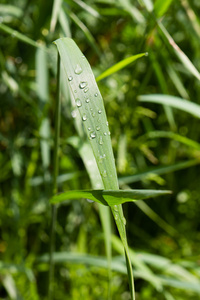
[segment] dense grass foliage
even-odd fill
[[[200,272],[199,259],[200,237],[199,230],[200,196],[199,174],[200,152],[200,73],[200,4],[198,0],[163,1],[159,0],[84,1],[78,0],[48,1],[2,0],[0,6],[0,148],[0,299],[48,299],[48,284],[51,213],[50,199],[52,195],[54,138],[55,134],[56,80],[56,48],[53,41],[61,37],[72,37],[87,58],[98,81],[98,86],[103,97],[108,120],[120,188],[167,190],[172,190],[173,194],[143,201],[123,204],[131,260],[133,267],[137,300],[159,299],[174,300],[198,299],[200,294]],[[103,214],[98,205],[77,197],[77,201],[70,200],[58,208],[56,221],[54,299],[108,299],[107,251],[104,244],[104,234],[109,224],[102,225]],[[92,165],[91,150],[86,140],[82,124],[64,76],[61,76],[61,128],[59,148],[59,174],[57,182],[59,192],[96,188],[101,189],[101,181]],[[112,230],[111,294],[113,299],[129,299],[129,292],[123,246],[113,223]],[[148,52],[148,56],[144,56],[135,61],[128,57]]]

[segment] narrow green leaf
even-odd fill
[[[77,3],[77,5],[78,5],[90,14],[96,18],[101,18],[101,15],[97,12],[99,11],[97,11],[89,5],[84,2],[80,0],[75,0],[73,1]]]
[[[163,166],[157,168],[151,169],[145,172],[138,173],[134,175],[123,177],[119,178],[119,184],[122,185],[140,181],[141,180],[148,179],[148,177],[152,174],[159,174],[157,175],[167,174],[176,171],[184,169],[190,167],[200,164],[200,160],[198,159],[192,159],[194,160],[190,160],[177,163],[171,165]]]
[[[162,32],[174,50],[177,56],[182,63],[189,72],[199,80],[200,80],[200,74],[199,72],[194,65],[181,49],[179,47],[175,42],[174,40],[168,32],[164,26],[161,22],[158,22],[158,24]]]
[[[76,14],[75,15],[72,11],[68,11],[68,13],[70,17],[73,21],[83,32],[86,38],[91,46],[99,57],[101,57],[101,52],[95,40],[95,39],[89,30],[83,22],[78,18]]]
[[[59,21],[64,34],[64,36],[69,37],[71,37],[71,33],[69,21],[67,14],[65,13],[62,7],[61,7],[58,18],[59,18]]]
[[[179,134],[169,131],[152,131],[141,137],[141,139],[146,138],[144,137],[152,139],[157,138],[169,138],[175,140],[179,142],[195,149],[200,150],[200,143],[197,142],[184,136],[182,136]]]
[[[200,118],[200,105],[178,97],[167,95],[157,94],[153,94],[151,95],[142,95],[138,97],[138,100],[142,102],[145,102],[154,103],[167,105],[186,112],[198,118]]]
[[[168,9],[171,4],[174,1],[172,0],[156,0],[155,4],[154,5],[154,10],[157,16],[159,17],[163,16]]]
[[[121,204],[127,202],[131,202],[152,197],[163,196],[161,195],[171,194],[171,191],[161,190],[71,190],[73,191],[69,191],[53,196],[53,198],[49,201],[54,204],[62,202],[71,199],[86,198],[107,206],[112,206]]]
[[[1,30],[9,34],[14,38],[14,37],[34,47],[39,48],[45,49],[45,47],[31,39],[19,32],[11,28],[4,24],[1,24],[0,22],[0,30]]]
[[[12,16],[18,18],[22,17],[23,13],[23,10],[20,8],[13,5],[1,4],[0,5],[0,15],[1,15],[6,18],[8,17],[6,16]]]
[[[36,75],[37,93],[39,98],[42,103],[43,101],[43,104],[47,102],[49,97],[49,88],[48,75],[47,56],[47,52],[40,48],[36,50]]]
[[[121,61],[109,68],[97,77],[96,80],[97,82],[111,75],[124,68],[128,65],[140,58],[147,55],[147,53],[141,53],[127,58]]]
[[[50,31],[53,32],[54,32],[57,22],[58,17],[60,10],[60,9],[62,5],[62,0],[54,0],[53,5],[51,20],[50,25]]]

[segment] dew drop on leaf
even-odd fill
[[[96,136],[95,132],[93,132],[90,134],[90,138],[94,139]]]
[[[82,116],[82,120],[85,121],[87,120],[87,116],[85,114]]]
[[[88,127],[88,131],[91,131],[91,127]]]
[[[96,93],[93,95],[96,97],[99,95]]]
[[[96,126],[96,130],[99,131],[100,130],[100,126]]]
[[[82,69],[80,65],[78,64],[77,63],[75,70],[74,69],[75,74],[79,75],[80,74],[81,74],[83,70]]]
[[[102,174],[102,175],[104,178],[107,177],[107,173],[105,169]]]
[[[71,112],[72,118],[75,118],[76,116],[77,115],[75,110],[74,110]]]
[[[84,89],[84,93],[87,93],[89,89],[88,87]]]
[[[80,102],[80,98],[79,100],[77,97],[76,102],[77,107],[81,107],[82,105],[81,100]]]
[[[114,205],[113,207],[114,211],[118,212],[118,209],[117,205]]]
[[[118,213],[114,213],[114,216],[115,220],[118,220]]]
[[[108,133],[104,132],[104,136],[108,135],[106,134]]]
[[[79,87],[80,89],[84,89],[86,87],[88,83],[86,82],[80,82]]]
[[[102,145],[103,144],[103,140],[101,135],[99,139],[99,144]]]
[[[98,110],[98,113],[101,114],[102,112],[102,110]]]
[[[124,216],[123,219],[123,224],[126,225],[126,220]]]
[[[84,101],[87,103],[91,102],[90,101],[90,99],[88,98]]]
[[[68,78],[68,81],[72,81],[73,79],[72,75],[71,77],[70,75]]]

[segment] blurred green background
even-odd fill
[[[109,67],[130,56],[143,52],[148,52],[148,56],[143,57],[121,70],[102,80],[98,84],[103,97],[110,128],[120,187],[138,189],[169,189],[173,191],[172,195],[141,202],[125,204],[123,206],[127,222],[127,234],[130,247],[135,251],[135,259],[149,268],[155,276],[155,284],[135,264],[136,290],[137,299],[177,300],[200,299],[200,197],[199,171],[200,155],[200,73],[200,2],[196,0],[163,1],[159,0],[98,0],[94,1],[68,0],[59,1],[29,0],[7,1],[1,0],[0,11],[0,171],[0,299],[47,299],[48,265],[43,257],[49,250],[51,182],[56,84],[56,47],[51,43],[57,38],[67,36],[74,39],[92,66],[94,74],[98,76]],[[101,225],[97,206],[82,200],[70,202],[59,209],[56,230],[56,251],[58,255],[55,270],[55,299],[107,299],[107,278],[105,250]],[[59,154],[59,191],[91,188],[90,180],[78,150],[69,138],[77,136],[76,112],[70,102],[67,90],[62,96],[61,139]],[[116,237],[117,233],[113,224],[113,266],[112,289],[113,299],[129,299],[124,257]],[[191,111],[180,103],[175,107],[162,105],[163,99],[172,100],[169,96],[175,96],[192,105]],[[152,102],[141,102],[143,95],[159,95],[160,104]]]

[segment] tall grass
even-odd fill
[[[65,74],[61,67],[61,127],[58,151],[59,171],[56,182],[60,199],[69,199],[59,208],[56,228],[55,251],[52,256],[55,268],[54,284],[55,298],[77,299],[81,297],[87,299],[114,298],[125,299],[129,297],[126,263],[124,259],[124,246],[115,230],[109,206],[122,204],[126,221],[126,232],[129,243],[129,262],[133,267],[137,299],[197,299],[200,293],[198,257],[199,241],[198,229],[199,223],[199,179],[198,175],[199,155],[199,24],[199,1],[126,1],[110,2],[56,1],[52,2],[19,0],[10,2],[3,1],[0,5],[0,74],[0,100],[1,104],[0,119],[0,162],[1,166],[0,217],[0,299],[48,299],[49,257],[50,239],[51,210],[49,200],[52,196],[53,159],[55,128],[54,124],[56,91],[56,48],[51,42],[61,37],[72,37],[90,62],[104,100],[111,137],[110,149],[116,159],[116,167],[112,164],[115,175],[116,189],[118,178],[120,190],[106,191],[103,181],[103,163],[101,175],[90,144],[99,139],[89,140],[84,130],[83,121],[79,115],[81,109],[77,108]],[[139,188],[139,198],[144,197],[143,190],[174,190],[172,195],[144,202],[124,203],[137,197]],[[134,61],[137,54],[147,52],[148,56]],[[91,204],[81,198],[86,198],[101,202]]]

